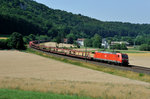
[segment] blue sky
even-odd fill
[[[46,5],[51,8],[56,9],[65,10],[63,11],[71,12],[75,14],[80,14],[94,18],[95,18],[102,21],[118,21],[123,22],[138,23],[142,24],[145,23],[149,23],[150,25],[150,0],[34,0],[40,3],[42,3]]]

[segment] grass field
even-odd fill
[[[65,81],[67,80],[61,81],[57,80],[55,81],[49,80],[45,80],[33,78],[28,79],[26,78],[8,78],[8,77],[0,80],[0,88],[12,89],[19,90],[33,91],[45,93],[54,93],[64,95],[79,96],[97,98],[101,97],[103,99],[149,99],[150,95],[150,86],[148,85],[139,84],[135,82],[134,84],[118,83],[114,84],[116,83],[96,82],[90,82],[72,81]],[[4,87],[1,87],[2,86]]]
[[[34,91],[47,93],[47,92],[67,95],[84,96],[89,96],[95,98],[101,97],[103,99],[148,99],[150,96],[150,84],[142,81],[145,81],[150,82],[150,76],[148,75],[141,74],[125,71],[121,71],[109,68],[105,68],[101,66],[92,65],[90,64],[77,62],[60,58],[55,58],[49,59],[50,56],[46,56],[45,54],[39,53],[33,51],[32,53],[35,53],[42,56],[39,56],[32,54],[22,52],[14,51],[0,51],[0,64],[1,62],[0,69],[0,88],[9,89],[25,90],[30,91]],[[133,80],[134,79],[142,80],[141,81]],[[115,75],[119,75],[120,76],[115,76]],[[86,67],[86,68],[82,68],[82,67]],[[89,69],[85,69],[87,68],[91,68]],[[7,91],[6,89],[6,93],[8,93]],[[40,57],[43,56],[45,57]],[[48,58],[43,58],[46,57]],[[62,63],[65,62],[67,63]],[[93,69],[95,70],[90,70]],[[99,72],[102,71],[104,72]],[[108,73],[103,73],[106,72]],[[109,73],[111,74],[106,74]],[[123,78],[126,77],[128,78]],[[6,99],[8,98],[3,98]]]
[[[74,96],[76,95],[73,96],[69,95],[62,95],[51,93],[43,93],[39,92],[27,91],[16,90],[4,89],[0,89],[0,99],[93,99],[89,97]],[[103,99],[101,98],[96,98],[99,99]]]

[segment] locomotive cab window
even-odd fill
[[[95,52],[92,52],[92,54],[95,54]]]
[[[128,58],[128,56],[126,55],[122,55],[122,58]]]

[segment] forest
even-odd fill
[[[134,43],[138,45],[145,44],[150,44],[150,39],[149,41],[150,33],[150,24],[137,24],[118,22],[105,22],[79,14],[74,14],[70,12],[63,11],[50,8],[44,5],[32,0],[0,0],[0,34],[5,35],[9,35],[13,33],[14,32],[18,32],[22,34],[23,36],[27,36],[31,34],[32,34],[37,36],[44,35],[50,38],[48,39],[54,40],[61,36],[61,38],[66,38],[72,36],[72,39],[75,40],[78,38],[86,38],[91,39],[96,34],[100,35],[103,38],[107,38],[108,40],[115,41],[128,41],[132,46]]]

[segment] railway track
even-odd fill
[[[48,55],[57,56],[55,57],[60,57],[72,60],[74,60],[82,62],[86,62],[92,64],[100,65],[105,67],[109,67],[121,70],[129,71],[138,72],[136,73],[150,74],[150,68],[143,67],[139,66],[131,65],[126,66],[122,66],[111,64],[102,63],[97,61],[94,61],[86,59],[78,58],[69,56],[61,55],[54,53],[45,52],[37,49],[31,48],[32,49],[37,51],[42,52]]]
[[[150,68],[138,66],[131,65],[133,66],[131,68],[138,71],[145,71],[142,73],[150,74]]]

